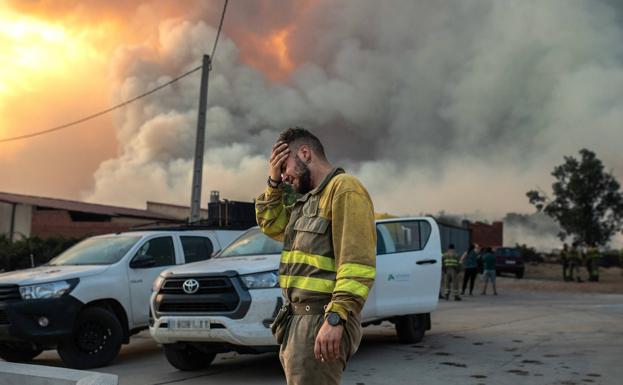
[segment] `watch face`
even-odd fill
[[[336,326],[340,324],[341,320],[340,316],[336,313],[330,313],[327,318],[328,323],[333,326]]]

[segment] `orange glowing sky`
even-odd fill
[[[109,92],[106,85],[108,59],[115,45],[115,39],[119,31],[118,23],[113,20],[103,20],[99,23],[69,24],[61,20],[47,20],[39,16],[16,11],[6,6],[0,6],[0,138],[6,138],[41,130],[77,117],[80,112],[101,108],[109,105]],[[15,156],[22,149],[30,144],[24,141],[4,144],[0,152],[0,159]]]
[[[283,28],[275,31],[266,36],[250,36],[247,40],[247,44],[255,46],[253,54],[242,53],[242,58],[245,62],[261,71],[273,80],[282,80],[286,78],[295,67],[294,61],[290,56],[287,43],[287,39],[290,32],[289,28]]]
[[[188,3],[183,8],[179,2],[167,1],[148,2],[128,1],[123,3],[94,0],[85,3],[77,0],[39,1],[20,1],[0,0],[0,139],[22,135],[42,130],[74,120],[109,107],[114,102],[111,97],[119,85],[111,67],[112,59],[117,48],[134,44],[157,44],[157,31],[159,23],[168,18],[183,17],[190,7],[202,2]],[[93,173],[101,162],[116,155],[118,145],[112,115],[106,115],[81,125],[37,138],[0,144],[0,191],[72,198],[76,198],[93,183]],[[289,54],[287,43],[291,27],[282,23],[273,29],[268,28],[260,33],[250,33],[226,19],[225,35],[234,40],[240,49],[241,60],[263,72],[271,80],[282,81],[294,69],[295,63]]]

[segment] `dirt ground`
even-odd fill
[[[555,264],[539,263],[541,264],[527,264],[524,277],[523,279],[516,279],[511,276],[502,276],[497,279],[499,290],[506,288],[516,290],[537,291],[603,293],[610,293],[623,294],[623,269],[618,267],[604,268],[600,269],[600,282],[588,282],[588,273],[584,267],[580,271],[581,280],[585,281],[581,283],[575,282],[564,282],[562,279],[562,266]]]

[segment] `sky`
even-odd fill
[[[620,182],[623,178],[623,3],[606,0],[468,0],[387,0],[314,1],[232,0],[229,4],[209,83],[203,198],[207,202],[210,190],[219,190],[223,198],[250,201],[264,189],[269,149],[280,131],[293,125],[312,129],[325,144],[329,159],[360,178],[371,194],[377,211],[401,215],[443,212],[495,220],[510,212],[533,213],[524,192],[536,188],[548,192],[553,181],[550,174],[555,166],[584,147],[593,150]],[[153,88],[201,64],[202,55],[211,51],[223,1],[0,0],[0,139],[42,130],[97,112]],[[198,71],[167,88],[115,112],[65,130],[22,141],[0,143],[0,191],[82,200],[107,204],[144,208],[146,200],[188,205],[190,197],[200,75]]]

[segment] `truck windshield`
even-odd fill
[[[118,262],[141,237],[111,236],[105,237],[89,238],[80,242],[62,253],[50,261],[48,265],[106,265]]]
[[[243,256],[270,254],[280,254],[283,249],[283,243],[274,240],[264,234],[257,228],[254,228],[249,230],[220,252],[217,258],[221,258]]]

